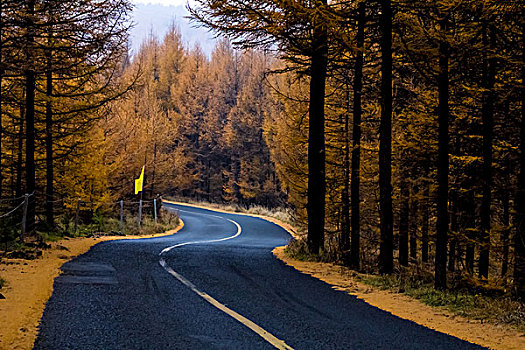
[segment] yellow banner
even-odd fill
[[[140,177],[139,178],[135,180],[135,195],[142,191],[143,189],[144,176],[144,172],[145,166],[143,166]]]

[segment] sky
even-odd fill
[[[158,4],[166,6],[168,6],[172,5],[173,6],[184,5],[188,2],[188,0],[133,0],[134,3],[147,4]],[[189,2],[194,4],[194,1],[190,0],[189,1]]]
[[[164,36],[171,23],[174,22],[181,32],[183,41],[188,48],[198,44],[208,56],[211,54],[215,42],[213,34],[208,32],[206,28],[198,28],[195,23],[190,23],[189,19],[184,17],[189,16],[186,7],[188,0],[131,0],[136,5],[133,14],[133,18],[135,25],[131,32],[131,44],[132,52],[136,53],[139,49],[141,44],[152,32],[160,38]],[[190,4],[195,3],[193,0],[189,0]]]

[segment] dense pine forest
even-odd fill
[[[210,57],[198,47],[186,47],[175,23],[163,39],[151,35],[137,52],[129,52],[128,34],[132,6],[126,0],[24,1],[0,1],[0,227],[4,243],[30,239],[44,232],[57,231],[66,216],[78,215],[77,203],[85,203],[82,214],[88,222],[104,215],[118,216],[111,205],[121,200],[136,200],[132,185],[145,165],[144,199],[168,196],[248,207],[252,205],[290,208],[305,241],[292,243],[314,257],[343,264],[359,271],[387,274],[414,267],[432,273],[435,288],[445,290],[458,280],[477,292],[495,290],[525,299],[525,5],[524,1],[468,0],[287,1],[199,0],[190,8],[194,23],[211,29],[220,37]]]
[[[188,49],[184,47],[182,38],[174,25],[162,40],[152,37],[146,41],[131,62],[127,62],[122,72],[123,85],[133,84],[133,89],[125,97],[111,104],[109,113],[98,126],[104,137],[104,153],[112,167],[107,179],[112,194],[123,197],[132,193],[132,176],[142,165],[146,166],[145,193],[149,198],[161,193],[211,202],[237,203],[244,206],[256,204],[272,207],[283,205],[285,200],[264,135],[265,116],[275,113],[278,109],[277,102],[272,96],[270,87],[266,83],[266,74],[275,60],[270,56],[254,51],[242,53],[234,50],[228,40],[219,40],[209,59],[198,47]]]
[[[278,52],[282,65],[278,88],[285,113],[273,118],[268,139],[280,178],[289,194],[289,202],[297,209],[307,228],[307,246],[310,253],[325,255],[357,269],[371,269],[387,275],[402,267],[420,266],[434,270],[434,284],[437,289],[447,289],[447,276],[466,276],[470,283],[485,285],[513,283],[515,295],[523,297],[525,292],[523,199],[525,127],[524,3],[520,1],[345,1],[325,2],[236,1],[232,4],[216,1],[200,0],[192,15],[204,25],[226,34],[241,48],[263,48]]]

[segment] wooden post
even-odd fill
[[[139,201],[139,214],[138,221],[139,229],[141,228],[142,212],[142,210],[143,202],[141,198]]]
[[[154,220],[156,224],[157,222],[157,200],[155,199],[153,200],[154,212]]]
[[[158,204],[157,212],[157,216],[158,218],[162,218],[162,196],[157,196],[157,206]]]
[[[76,233],[78,228],[79,214],[81,202],[80,200],[81,199],[77,200],[76,212],[75,219],[74,229],[74,233]]]
[[[20,240],[23,241],[26,233],[27,216],[29,199],[29,194],[25,194],[23,208],[22,222],[21,231]]]
[[[123,200],[120,200],[120,229],[122,233],[124,231],[123,216],[124,216],[123,209]]]

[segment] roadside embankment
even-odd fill
[[[51,248],[43,251],[41,258],[33,260],[11,259],[3,260],[0,264],[0,277],[6,281],[2,293],[5,299],[0,300],[0,349],[12,350],[19,349],[31,349],[38,332],[38,326],[46,303],[52,293],[54,279],[61,274],[60,266],[77,256],[85,253],[93,246],[103,241],[127,239],[139,239],[166,236],[174,234],[184,226],[181,220],[179,224],[175,229],[157,235],[123,236],[105,236],[93,238],[78,238],[64,239],[57,242],[51,243]]]
[[[337,290],[346,292],[359,298],[371,305],[391,313],[401,318],[406,319],[435,330],[477,344],[493,349],[510,350],[518,350],[525,349],[525,336],[512,328],[504,325],[496,325],[478,320],[467,319],[453,314],[441,308],[425,305],[421,301],[399,293],[394,293],[367,285],[358,281],[357,274],[353,271],[344,267],[330,263],[299,261],[293,259],[285,253],[285,247],[277,247],[273,252],[275,256],[286,264],[303,273],[310,275],[327,283]]]

